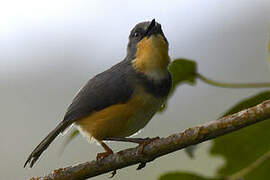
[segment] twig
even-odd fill
[[[237,113],[222,118],[216,121],[212,121],[208,123],[191,128],[189,128],[179,133],[177,133],[165,138],[161,138],[145,146],[144,150],[142,154],[136,154],[138,148],[127,149],[111,155],[105,158],[98,162],[94,161],[83,163],[81,164],[55,170],[47,176],[36,178],[32,178],[32,180],[36,180],[40,179],[45,180],[81,180],[92,177],[109,172],[114,170],[123,168],[131,165],[138,164],[138,163],[143,164],[152,161],[156,158],[184,148],[188,146],[200,143],[237,130],[247,126],[270,118],[270,100],[269,100],[251,108],[246,109]]]
[[[197,73],[196,75],[199,79],[208,84],[219,87],[226,88],[263,88],[270,87],[270,83],[265,82],[259,83],[229,83],[221,82],[210,79],[206,77],[201,74]]]

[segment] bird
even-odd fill
[[[157,138],[131,138],[130,136],[136,133],[146,126],[156,112],[160,110],[162,105],[165,103],[172,86],[172,79],[168,67],[170,63],[170,58],[168,52],[169,48],[169,44],[163,32],[160,24],[153,19],[152,21],[146,21],[138,23],[130,32],[126,55],[124,59],[115,65],[103,72],[98,74],[89,80],[78,92],[67,109],[63,119],[40,143],[31,153],[25,162],[24,167],[28,165],[31,169],[35,163],[56,137],[63,132],[69,127],[74,124],[78,129],[82,135],[88,138],[88,140],[94,139],[104,148],[105,152],[97,154],[97,160],[100,160],[114,152],[105,142],[110,141],[120,141],[131,142],[139,144],[138,153],[142,153],[144,146]]]

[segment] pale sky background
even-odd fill
[[[198,64],[199,72],[214,79],[231,82],[254,82],[269,81],[269,66],[267,60],[266,40],[270,11],[270,0],[223,0],[197,0],[161,1],[154,0],[142,1],[62,0],[55,1],[51,0],[44,1],[34,0],[0,0],[0,108],[1,115],[0,138],[0,179],[12,180],[24,179],[49,173],[54,169],[92,160],[102,148],[93,144],[88,144],[86,140],[80,136],[70,143],[63,154],[59,156],[64,137],[58,138],[42,155],[40,159],[32,169],[24,169],[23,165],[28,155],[33,149],[56,125],[62,118],[68,105],[77,91],[88,79],[110,67],[123,59],[125,55],[129,32],[134,25],[142,21],[155,19],[162,24],[163,30],[170,44],[170,55],[172,59],[182,57],[195,60]],[[170,100],[168,109],[163,115],[157,115],[137,137],[144,137],[167,136],[192,126],[214,120],[234,104],[243,98],[253,95],[263,89],[225,89],[212,87],[198,81],[195,87],[187,85],[181,86]],[[146,180],[154,180],[163,173],[174,170],[186,170],[210,176],[215,174],[215,170],[223,163],[221,158],[207,156],[210,143],[203,143],[195,153],[195,159],[191,159],[182,151],[176,152],[158,159],[148,164],[142,171],[136,171],[134,166],[120,170],[114,179],[129,180],[141,179]],[[110,143],[115,151],[128,147],[134,144]],[[92,179],[98,180],[106,179],[109,173]]]

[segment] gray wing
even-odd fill
[[[40,143],[32,152],[27,159],[24,165],[24,167],[29,163],[31,168],[33,166],[40,156],[48,147],[54,139],[70,125],[75,121],[81,118],[90,114],[91,112],[100,110],[109,106],[115,104],[127,101],[133,92],[134,88],[128,81],[128,76],[132,74],[132,70],[130,65],[128,61],[123,61],[118,64],[114,66],[110,69],[96,76],[90,80],[88,82],[79,92],[74,99],[72,103],[69,107],[63,121],[60,122]]]
[[[75,97],[72,103],[69,107],[67,111],[63,121],[70,124],[81,118],[85,117],[94,111],[98,111],[107,107],[114,104],[121,103],[127,101],[133,92],[134,88],[127,79],[129,69],[130,65],[127,61],[123,61],[118,64],[89,80],[85,86],[81,89]]]
[[[114,66],[110,69],[96,76],[90,80],[88,82],[79,92],[74,99],[72,103],[69,107],[63,121],[60,122],[40,143],[32,152],[27,159],[24,165],[24,167],[29,163],[31,168],[33,166],[40,156],[48,147],[54,139],[70,125],[76,120],[88,115],[92,112],[100,110],[109,106],[115,104],[127,101],[133,92],[134,88],[128,81],[127,76],[132,75],[132,70],[130,65],[127,61],[123,61],[118,64]]]

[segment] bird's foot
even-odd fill
[[[96,157],[96,161],[98,161],[98,162],[104,158],[110,155],[110,154],[114,154],[113,153],[112,149],[103,142],[101,141],[99,141],[100,145],[104,148],[105,152],[101,153],[98,153]]]
[[[156,136],[158,137],[150,138],[149,137],[145,138],[140,140],[142,141],[138,142],[139,146],[138,147],[137,154],[140,155],[142,154],[145,146],[156,140],[160,139],[160,137]]]
[[[105,151],[107,152],[99,153],[98,153],[96,157],[96,161],[98,161],[98,162],[102,160],[104,158],[114,153],[111,151]]]
[[[144,147],[154,141],[160,139],[159,137],[151,138],[147,137],[149,138],[133,138],[114,137],[110,138],[105,139],[109,141],[113,141],[130,142],[139,144],[139,145],[137,149],[137,155],[142,155],[143,153]],[[147,162],[141,162],[137,169],[138,170],[139,170],[145,167]]]
[[[102,146],[106,151],[107,152],[99,153],[98,153],[96,157],[96,160],[99,164],[101,161],[101,160],[110,155],[114,153],[113,152],[112,149],[107,146],[104,142],[100,141],[100,143]],[[112,170],[114,171],[112,172],[110,177],[109,178],[115,177],[113,176],[116,174],[116,170]]]
[[[160,139],[160,137],[151,138],[147,137],[149,138],[146,138],[140,143],[139,144],[137,152],[138,155],[141,155],[143,152],[145,146],[156,140]],[[139,170],[145,167],[146,166],[146,162],[141,162],[137,168],[136,170]]]
[[[112,152],[114,151],[106,151],[108,152],[98,153],[96,157],[96,161],[99,162],[104,158],[114,153]],[[112,175],[108,177],[111,178],[115,176],[116,172],[116,170],[112,170],[114,171],[110,174]]]
[[[113,178],[116,174],[116,170],[112,170],[114,171],[112,172],[110,177],[108,178]]]

